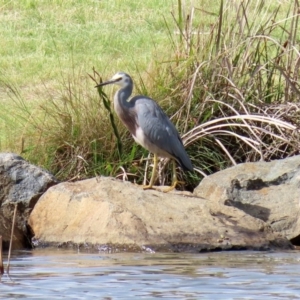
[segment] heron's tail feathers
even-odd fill
[[[184,171],[193,171],[193,166],[191,161],[188,155],[185,150],[184,150],[179,157],[176,157],[176,160]]]

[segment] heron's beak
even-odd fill
[[[95,88],[96,88],[110,84],[113,84],[119,81],[121,78],[116,78],[118,79],[112,79],[105,82],[103,82],[95,86]]]
[[[109,80],[110,81],[103,82],[95,86],[95,88],[100,87],[106,85],[115,83],[115,81]]]

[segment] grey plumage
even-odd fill
[[[190,159],[186,152],[181,139],[177,130],[173,124],[168,117],[156,102],[150,98],[142,96],[137,96],[130,100],[135,102],[135,107],[138,112],[137,116],[138,124],[142,129],[146,137],[152,144],[157,146],[160,150],[156,150],[149,146],[149,151],[157,154],[162,157],[170,157],[176,160],[179,164],[184,170],[192,171],[193,167]]]

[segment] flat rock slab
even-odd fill
[[[264,221],[271,226],[274,231],[279,233],[298,245],[300,245],[300,155],[289,158],[267,162],[258,162],[241,164],[213,174],[204,179],[195,190],[194,195],[206,198],[213,202],[220,201],[227,205],[236,207],[248,214]]]
[[[194,252],[214,250],[245,249],[266,249],[275,247],[289,248],[290,244],[287,239],[273,233],[271,227],[261,220],[253,217],[234,207],[226,206],[218,201],[213,202],[198,197],[167,193],[151,190],[145,190],[128,182],[124,182],[111,178],[99,177],[72,183],[61,183],[48,189],[35,206],[29,218],[29,224],[34,232],[36,245],[61,245],[70,245],[94,248],[100,250],[139,251],[143,250],[164,251],[181,251]]]

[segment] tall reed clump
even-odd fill
[[[170,38],[174,53],[172,63],[165,63],[165,69],[161,72],[167,76],[153,76],[154,86],[168,85],[165,97],[171,99],[173,120],[184,134],[183,139],[198,171],[204,176],[229,166],[242,162],[283,158],[299,153],[300,146],[299,135],[300,98],[299,73],[300,62],[298,26],[300,9],[298,0],[291,1],[289,9],[282,18],[281,4],[275,8],[271,1],[256,0],[246,1],[221,1],[218,15],[210,26],[197,25],[201,17],[211,13],[205,8],[193,6],[184,16],[181,0],[178,0],[179,17],[173,14],[177,28],[174,32],[169,25]]]

